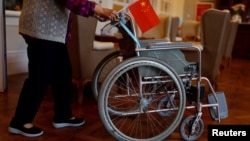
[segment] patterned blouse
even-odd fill
[[[70,10],[72,12],[78,15],[84,16],[86,17],[95,15],[94,14],[94,9],[96,4],[94,2],[87,0],[66,0],[66,8]],[[70,41],[71,37],[72,21],[72,14],[70,14],[69,24],[66,38],[66,43],[68,43]]]
[[[64,11],[56,5],[54,0],[23,0],[22,11],[19,20],[19,31],[22,35],[31,37],[36,38],[48,40],[57,42],[66,43],[66,44],[70,41],[71,37],[72,23],[73,18],[72,13],[82,16],[86,17],[94,15],[94,10],[97,3],[87,0],[65,0],[65,11]]]

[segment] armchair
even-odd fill
[[[227,29],[227,33],[226,37],[227,35],[226,39],[227,37],[225,44],[225,49],[223,57],[222,66],[223,69],[226,69],[230,67],[230,63],[232,58],[232,51],[234,46],[235,40],[236,35],[238,27],[238,23],[236,22],[230,22],[228,27]]]
[[[202,54],[201,75],[208,78],[213,86],[216,88],[217,87],[217,83],[216,83],[220,73],[220,66],[222,58],[224,54],[226,38],[226,33],[230,19],[230,13],[224,12],[220,10],[214,9],[209,9],[204,12],[201,18],[201,43],[203,47]],[[197,59],[197,54],[191,51],[186,51],[186,50],[182,52],[184,52],[187,60],[192,60]]]
[[[156,26],[149,30],[144,33],[142,33],[141,37],[144,38],[162,39],[165,39],[170,40],[170,36],[171,22],[171,16],[166,15],[162,14],[160,14],[159,16],[158,14],[160,21],[160,23]]]
[[[182,24],[182,28],[181,32],[183,41],[196,41],[199,37],[200,31],[199,33],[200,23],[198,21],[192,20],[184,20]]]
[[[116,50],[114,46],[116,45],[112,42],[108,42],[100,41],[95,40],[96,33],[97,19],[96,19],[92,17],[88,17],[88,18],[75,15],[74,16],[73,24],[72,39],[68,46],[69,54],[71,60],[72,68],[72,80],[75,85],[76,83],[78,94],[78,102],[81,103],[83,98],[83,91],[85,84],[91,81],[93,72],[98,63],[106,56]]]
[[[177,37],[178,33],[178,30],[180,22],[180,18],[178,17],[172,17],[171,22],[171,26],[169,36],[171,42],[182,41],[182,37]]]

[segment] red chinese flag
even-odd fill
[[[160,19],[159,18],[155,12],[149,0],[138,0],[138,1],[132,4],[128,7],[135,20],[137,24],[140,28],[142,32],[145,32],[155,26],[159,24],[160,23]]]

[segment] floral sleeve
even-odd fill
[[[94,10],[96,3],[88,0],[66,0],[66,8],[67,8],[72,12],[78,15],[84,16],[86,17],[94,15]]]

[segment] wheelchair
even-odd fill
[[[98,101],[98,108],[100,117],[103,124],[107,131],[116,139],[120,141],[124,140],[128,141],[141,140],[153,141],[164,140],[179,127],[181,137],[185,140],[196,140],[202,135],[204,128],[204,124],[202,120],[202,108],[208,107],[212,118],[218,121],[227,117],[227,107],[225,98],[223,92],[215,92],[211,84],[207,78],[201,76],[201,49],[193,44],[184,42],[171,42],[164,40],[139,40],[136,35],[134,22],[131,16],[126,13],[120,13],[120,19],[116,21],[111,21],[110,26],[112,27],[116,26],[124,30],[126,34],[133,40],[135,47],[134,52],[134,56],[126,57],[121,50],[106,57],[97,67],[94,76],[95,82],[91,84],[94,86],[95,96]],[[180,50],[187,49],[195,51],[198,55],[197,62],[189,62],[185,60],[185,56]],[[110,68],[100,86],[99,84],[99,76],[105,67],[111,62],[119,58],[118,63]],[[205,87],[204,80],[211,91],[208,95],[208,100],[204,105],[202,101],[205,94]],[[188,116],[183,120],[185,110],[194,109],[193,114]],[[131,28],[128,28],[128,22]]]

